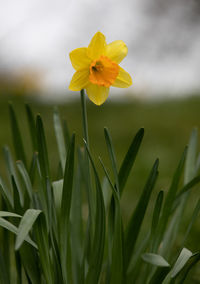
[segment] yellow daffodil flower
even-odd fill
[[[130,75],[123,69],[119,65],[119,64],[127,54],[128,50],[127,47],[123,41],[119,40],[106,44],[106,40],[104,35],[100,32],[97,32],[93,37],[88,47],[78,48],[74,50],[70,53],[70,59],[73,67],[76,71],[72,78],[71,83],[70,81],[69,89],[73,91],[79,91],[82,89],[86,89],[87,94],[90,100],[97,105],[100,105],[104,103],[108,96],[110,86],[122,88],[127,88],[132,84],[132,80]]]

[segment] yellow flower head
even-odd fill
[[[107,45],[105,37],[101,32],[97,32],[93,37],[88,47],[78,48],[74,50],[70,53],[70,58],[72,65],[76,71],[72,78],[71,83],[70,81],[69,89],[73,91],[79,91],[82,89],[86,89],[87,94],[90,100],[97,105],[103,104],[107,98],[109,93],[109,87],[112,86],[122,88],[128,87],[132,84],[132,80],[130,75],[124,70],[119,66],[119,64],[127,54],[128,50],[124,42],[120,40],[115,41]]]

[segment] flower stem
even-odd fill
[[[86,100],[84,90],[83,88],[81,91],[81,101],[82,113],[83,129],[84,138],[89,148],[89,143],[88,128],[87,115],[86,104]]]
[[[85,155],[85,171],[86,179],[85,177],[86,185],[86,190],[87,194],[89,211],[88,226],[87,230],[88,238],[87,237],[88,242],[86,246],[86,250],[88,250],[87,255],[91,253],[91,249],[93,238],[94,233],[95,207],[95,202],[94,193],[92,189],[91,181],[90,166],[90,162],[87,153]],[[87,116],[86,101],[85,94],[84,90],[81,90],[81,101],[82,115],[83,131],[83,135],[89,149],[89,145],[88,126]]]

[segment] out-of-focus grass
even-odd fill
[[[191,131],[194,126],[200,128],[200,98],[196,97],[189,98],[157,101],[137,101],[133,100],[125,102],[116,103],[108,101],[100,107],[98,107],[88,101],[87,103],[90,143],[91,151],[95,149],[95,155],[97,152],[108,165],[107,153],[106,150],[103,129],[106,125],[111,133],[119,166],[135,133],[143,126],[145,130],[145,134],[143,142],[130,178],[127,187],[126,192],[123,198],[123,210],[124,216],[128,215],[130,211],[133,207],[142,189],[146,178],[154,161],[158,157],[160,161],[158,182],[156,186],[157,190],[163,189],[167,191],[173,173],[175,170],[184,147],[188,142]],[[52,112],[53,106],[48,104],[43,104],[29,98],[19,98],[11,97],[10,100],[12,100],[20,123],[20,128],[23,134],[23,139],[26,143],[27,152],[28,152],[30,140],[27,134],[27,128],[25,115],[24,101],[29,102],[35,114],[40,112],[44,120],[48,147],[50,151],[50,160],[51,168],[54,177],[56,177],[57,159],[57,150],[55,144],[54,129],[52,129]],[[81,108],[78,100],[69,103],[58,105],[62,117],[66,119],[69,128],[71,132],[76,131],[78,143],[83,144],[82,139],[82,129]],[[9,121],[8,102],[8,98],[4,96],[0,98],[0,148],[5,144],[11,145],[11,134]],[[189,249],[197,248],[197,243],[193,242],[198,239],[197,234],[194,233],[192,239]],[[3,156],[1,151],[0,160],[0,170],[4,175]],[[191,195],[191,203],[196,199],[197,191]],[[191,218],[189,207],[185,218]],[[103,175],[101,166],[99,169]],[[98,155],[95,160],[98,162]]]
[[[89,101],[87,105],[88,113],[89,132],[91,148],[95,150],[103,159],[106,159],[105,144],[104,140],[103,127],[107,126],[111,133],[117,156],[119,165],[133,136],[140,127],[144,127],[145,133],[143,144],[137,159],[137,164],[134,170],[134,184],[139,185],[141,177],[148,171],[156,157],[160,158],[160,179],[159,184],[163,187],[167,186],[171,175],[175,168],[184,146],[187,144],[191,130],[195,126],[200,127],[200,113],[199,109],[200,103],[200,99],[196,97],[179,100],[151,101],[146,102],[136,101],[132,101],[116,103],[107,102],[99,108]],[[25,99],[21,98],[9,98],[13,103],[20,123],[20,127],[27,141],[26,147],[29,143],[29,138],[27,134],[27,129],[24,104],[24,101],[30,104],[35,114],[40,113],[44,120],[49,149],[51,149],[51,158],[54,162],[56,156],[54,144],[55,142],[54,131],[51,127],[53,105],[40,103],[29,98]],[[78,99],[77,101],[59,105],[58,106],[62,116],[66,121],[71,132],[76,132],[78,138],[78,142],[82,144],[82,128],[81,109]],[[0,148],[5,144],[11,144],[11,134],[9,121],[8,100],[5,96],[0,99]],[[131,180],[129,185],[133,182]]]

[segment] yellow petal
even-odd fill
[[[88,96],[91,101],[97,105],[100,105],[104,103],[108,96],[109,92],[109,88],[103,86],[99,86],[94,84],[88,84],[86,87],[86,91]]]
[[[130,86],[131,84],[132,86],[132,79],[128,72],[127,72],[123,69],[120,67],[119,73],[115,81],[112,85],[112,86],[122,88],[126,88]]]
[[[120,63],[126,56],[128,52],[128,49],[125,43],[121,40],[117,40],[107,45],[106,48],[105,55],[113,61],[117,63]]]
[[[84,69],[82,68],[87,68],[90,64],[91,60],[87,55],[87,48],[78,48],[74,50],[69,54],[72,65],[75,70]]]
[[[84,88],[86,87],[86,86],[89,82],[88,78],[89,76],[89,69],[84,69],[82,70],[76,71],[72,78],[71,83],[70,81],[69,89],[73,91],[79,91]]]
[[[93,37],[88,47],[87,53],[88,55],[92,60],[97,59],[102,55],[105,53],[105,48],[106,44],[105,37],[101,32],[97,32]]]

